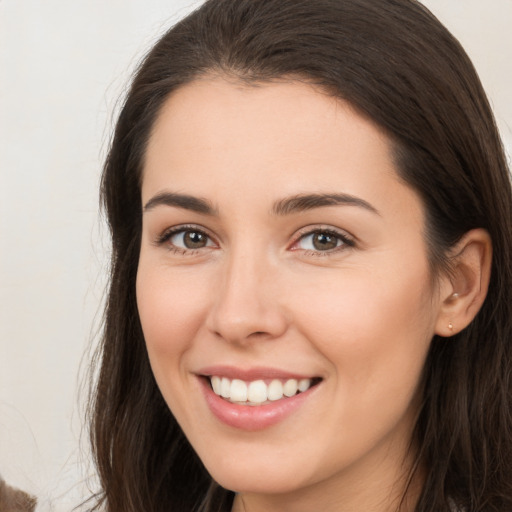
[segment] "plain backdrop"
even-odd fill
[[[160,33],[201,2],[183,0],[0,0],[0,474],[9,482],[40,496],[38,511],[70,511],[88,492],[83,482],[94,475],[83,430],[84,372],[99,324],[108,258],[108,235],[98,212],[98,180],[117,109],[132,70]],[[493,105],[508,155],[512,144],[512,0],[427,0],[423,1],[459,39],[474,62]]]

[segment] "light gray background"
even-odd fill
[[[40,496],[39,510],[69,511],[86,492],[81,481],[92,474],[85,435],[80,446],[83,395],[78,385],[99,320],[109,248],[97,206],[97,192],[100,169],[120,97],[124,91],[128,76],[145,51],[164,29],[200,3],[187,0],[0,0],[0,472],[5,479]],[[460,40],[476,66],[493,105],[509,156],[512,145],[512,0],[427,0],[423,1]]]

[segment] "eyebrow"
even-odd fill
[[[277,201],[272,208],[272,213],[276,215],[287,215],[327,206],[340,206],[345,205],[361,207],[375,214],[380,215],[379,211],[368,202],[361,198],[352,195],[341,193],[323,193],[319,194],[300,194]]]
[[[158,206],[162,205],[167,206],[176,207],[196,212],[201,214],[214,216],[218,214],[216,208],[208,200],[185,194],[168,192],[163,192],[154,196],[145,204],[144,209],[145,212],[153,209]]]
[[[361,198],[348,194],[330,193],[300,194],[279,200],[272,206],[271,213],[275,215],[284,216],[326,206],[341,206],[345,205],[361,207],[375,214],[380,215],[377,209],[369,203]],[[169,192],[161,192],[150,199],[144,206],[144,211],[148,211],[153,209],[158,206],[168,206],[180,208],[206,215],[217,216],[218,212],[211,202],[205,199],[185,194]]]

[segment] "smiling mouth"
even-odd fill
[[[247,382],[239,379],[231,379],[224,377],[213,375],[215,376],[205,376],[209,383],[211,388],[216,395],[232,403],[240,405],[255,406],[265,405],[270,403],[289,398],[306,391],[320,382],[321,378],[288,379],[256,380]]]

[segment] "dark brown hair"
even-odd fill
[[[449,340],[433,338],[423,374],[424,397],[415,432],[419,461],[426,469],[424,486],[415,512],[448,512],[453,502],[467,512],[512,510],[512,193],[509,173],[491,110],[476,73],[461,46],[425,7],[414,0],[210,0],[169,30],[150,51],[136,72],[118,121],[104,169],[101,194],[112,237],[112,267],[103,336],[96,361],[99,373],[91,404],[91,437],[102,486],[96,502],[109,512],[206,511],[229,511],[234,496],[211,480],[163,400],[151,372],[137,310],[135,287],[141,232],[141,174],[148,137],[162,105],[172,91],[210,72],[226,74],[248,82],[263,82],[283,77],[306,80],[345,100],[385,130],[392,141],[400,177],[419,194],[425,206],[429,255],[434,272],[446,268],[448,250],[471,228],[486,228],[493,242],[492,276],[487,298],[471,326]]]

